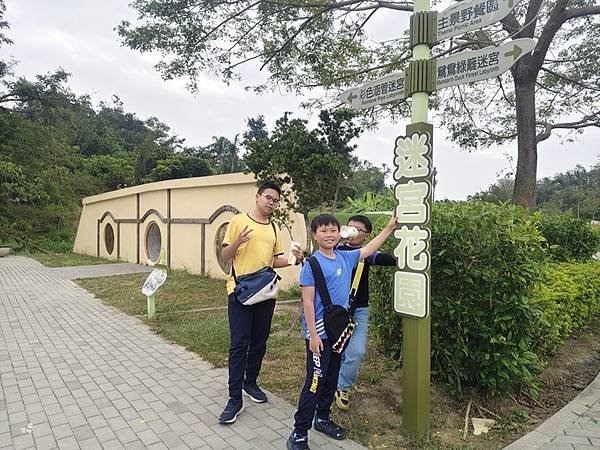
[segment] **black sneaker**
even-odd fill
[[[268,399],[266,394],[260,389],[256,383],[252,384],[248,383],[243,385],[243,390],[250,398],[253,402],[258,403],[262,403],[267,402]]]
[[[308,436],[303,436],[295,432],[292,432],[287,441],[287,450],[310,450],[310,447],[308,445]]]
[[[219,417],[218,421],[222,424],[230,424],[236,421],[237,417],[243,410],[243,403],[242,399],[230,398],[224,410]]]
[[[329,419],[322,419],[315,417],[314,425],[314,429],[325,434],[334,439],[338,440],[342,440],[346,439],[347,435],[347,431],[337,425],[333,420]]]

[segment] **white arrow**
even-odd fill
[[[393,73],[379,79],[370,82],[358,87],[349,89],[343,92],[340,96],[340,101],[349,104],[352,108],[359,109],[367,109],[377,105],[383,104],[398,100],[405,99],[405,90],[404,73]]]
[[[452,6],[443,11],[439,12],[438,16],[437,31],[437,41],[478,29],[499,21],[508,15],[516,6],[522,0],[468,0]]]
[[[437,60],[437,89],[481,80],[497,76],[507,71],[516,61],[535,48],[537,40],[529,38],[519,38],[499,46],[490,46],[479,50],[461,53]]]

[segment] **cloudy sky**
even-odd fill
[[[78,94],[90,93],[96,105],[100,100],[109,101],[114,93],[121,98],[127,111],[134,112],[142,119],[154,116],[170,126],[175,134],[185,138],[188,146],[208,145],[214,136],[225,136],[231,139],[245,130],[247,118],[265,115],[269,126],[286,111],[292,111],[299,116],[308,116],[312,113],[299,109],[300,98],[284,93],[257,96],[244,90],[241,84],[226,85],[214,77],[207,76],[201,81],[199,92],[193,95],[186,90],[184,81],[163,81],[153,68],[154,58],[150,55],[142,55],[121,46],[114,28],[121,20],[136,17],[125,0],[6,0],[6,16],[11,28],[7,34],[15,43],[3,49],[4,56],[12,57],[19,62],[14,73],[29,78],[54,70],[60,66],[72,75],[69,85]],[[436,128],[434,139],[434,163],[438,171],[436,198],[464,199],[468,195],[488,187],[510,164],[507,158],[511,156],[516,161],[516,144],[473,153],[462,151],[449,141],[441,128]],[[538,177],[551,176],[580,164],[588,168],[600,158],[600,146],[593,144],[600,139],[600,132],[595,130],[587,132],[575,143],[565,142],[558,136],[539,144]],[[358,156],[375,164],[392,165],[394,139],[404,133],[406,121],[394,124],[382,122],[378,130],[364,133],[359,140]],[[375,29],[394,31],[387,17],[371,24]],[[409,16],[403,12],[401,23]]]

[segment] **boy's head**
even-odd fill
[[[273,182],[265,181],[259,187],[256,196],[256,206],[260,211],[260,212],[266,216],[270,216],[279,203],[281,194],[282,192],[280,186]]]
[[[313,219],[311,223],[311,229],[315,239],[320,248],[327,249],[333,249],[338,244],[340,237],[339,230],[340,232],[340,224],[337,218],[330,214],[320,214]]]
[[[372,224],[369,218],[363,215],[354,215],[349,218],[347,225],[354,227],[358,230],[358,234],[355,238],[348,239],[347,243],[351,246],[356,247],[360,247],[364,242],[372,230]]]

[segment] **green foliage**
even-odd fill
[[[571,333],[584,327],[592,317],[600,314],[600,261],[591,261],[583,263],[579,262],[559,263],[550,265],[544,271],[542,281],[536,287],[534,291],[533,304],[540,312],[538,320],[533,332],[534,351],[542,356],[554,351]]]
[[[600,163],[596,163],[589,171],[579,165],[572,170],[549,177],[544,178],[537,183],[536,196],[536,208],[550,214],[568,214],[574,217],[591,220],[600,219]]]
[[[76,96],[67,86],[68,74],[60,69],[53,73],[39,76],[32,82],[23,78],[8,78],[2,81],[0,97],[0,172],[0,236],[2,240],[18,241],[21,249],[61,251],[71,250],[79,217],[81,198],[139,183],[165,179],[207,175],[214,173],[211,154],[200,149],[182,147],[183,140],[171,134],[169,127],[155,118],[140,120],[135,114],[124,111],[122,103],[118,97],[114,97],[112,106],[101,102],[97,111],[92,107],[88,96]],[[0,2],[0,14],[4,8]]]
[[[346,212],[350,212],[355,214],[368,212],[381,211],[391,211],[395,208],[396,202],[392,189],[385,189],[378,193],[366,192],[362,197],[347,198],[348,206],[345,210]]]
[[[362,164],[352,154],[356,147],[352,142],[362,131],[354,122],[355,114],[347,109],[340,109],[333,111],[320,111],[318,127],[314,129],[308,129],[306,120],[291,118],[289,112],[277,120],[275,128],[272,133],[268,132],[263,117],[248,120],[248,129],[244,134],[243,144],[247,150],[244,161],[249,170],[256,174],[258,180],[276,180],[284,187],[282,211],[291,210],[301,212],[307,221],[309,212],[314,210],[334,212],[351,193],[361,190],[353,186],[354,181],[360,182],[371,178],[378,169],[367,164]],[[371,179],[373,187],[381,188],[380,182]],[[355,178],[351,175],[356,168],[360,173]],[[293,187],[293,196],[289,190],[290,182]],[[381,172],[381,181],[385,177]]]
[[[493,205],[480,202],[435,203],[432,214],[432,372],[434,376],[452,388],[455,393],[461,393],[464,386],[474,387],[494,395],[512,391],[534,383],[535,376],[541,369],[541,362],[532,349],[531,337],[536,323],[537,312],[532,303],[532,289],[538,278],[544,259],[543,238],[535,227],[535,220],[523,209],[506,205]],[[397,351],[401,334],[400,321],[391,307],[392,292],[389,271],[376,271],[371,278],[374,323],[383,343],[391,350]]]
[[[541,233],[547,241],[549,254],[555,261],[584,260],[588,259],[597,251],[600,244],[600,239],[598,234],[593,232],[592,228],[586,221],[574,218],[568,215],[542,215],[538,225]]]

